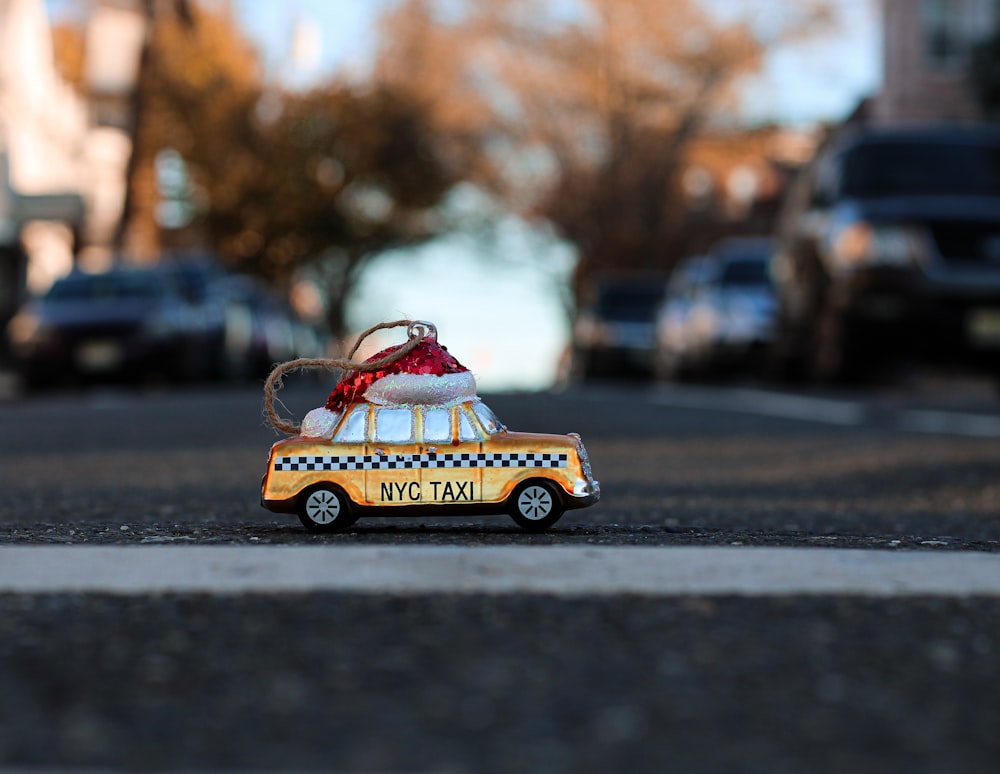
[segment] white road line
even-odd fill
[[[544,594],[575,597],[632,594],[669,597],[684,595],[843,595],[889,597],[924,595],[945,596],[1000,595],[1000,554],[965,552],[935,552],[765,547],[584,547],[573,546],[431,547],[329,546],[0,546],[0,593],[104,593],[138,595],[173,592],[218,594],[320,592],[415,594],[439,593]]]
[[[815,422],[843,426],[856,426],[865,422],[866,412],[862,404],[855,402],[815,398],[751,389],[720,389],[702,388],[696,391],[681,388],[661,387],[649,393],[649,401],[654,404],[677,407],[727,411]]]
[[[661,385],[645,394],[645,400],[654,405],[712,411],[723,411],[788,419],[847,427],[865,425],[875,413],[860,402],[803,396],[748,388],[702,387],[693,388]],[[941,435],[953,435],[978,438],[1000,438],[1000,416],[949,411],[912,409],[901,411],[889,420],[892,426],[901,431]],[[585,397],[602,402],[617,399],[614,394],[607,392],[595,392]]]
[[[983,438],[1000,438],[1000,417],[980,414],[967,414],[954,412],[927,410],[911,410],[903,413],[899,420],[900,428],[908,431],[935,434],[949,434]]]

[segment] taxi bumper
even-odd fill
[[[588,482],[589,486],[589,491],[579,494],[566,494],[564,498],[564,506],[568,509],[573,509],[586,507],[594,504],[600,500],[601,489],[598,481]]]

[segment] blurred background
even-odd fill
[[[938,361],[1000,373],[1000,145],[991,125],[1000,104],[999,5],[993,0],[500,0],[486,4],[461,0],[0,0],[0,368],[15,385],[33,387],[117,378],[191,381],[260,379],[274,362],[298,356],[337,355],[354,333],[385,319],[428,318],[485,390],[542,389],[582,379],[628,376],[688,378],[864,379],[891,366]]]

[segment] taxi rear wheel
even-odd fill
[[[547,481],[528,481],[517,488],[509,500],[509,513],[514,522],[523,529],[530,531],[541,531],[547,529],[557,522],[564,512],[563,506],[555,487]]]
[[[349,508],[347,499],[340,491],[328,487],[320,486],[312,489],[302,498],[299,507],[299,516],[302,523],[307,529],[313,532],[334,532],[341,531],[351,526],[358,518]]]

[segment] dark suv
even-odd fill
[[[862,377],[879,365],[905,358],[918,361],[945,360],[985,364],[995,371],[1000,363],[1000,131],[987,128],[932,128],[858,131],[829,144],[791,190],[783,212],[772,270],[780,305],[779,357],[783,365],[803,368],[817,378]]]

